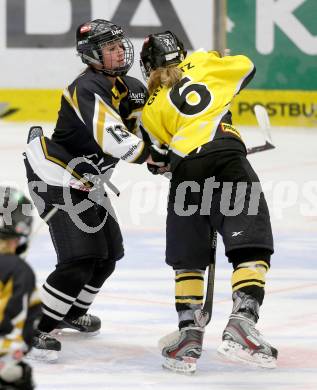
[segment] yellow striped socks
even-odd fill
[[[179,315],[179,319],[180,327],[186,326],[189,324],[194,322],[194,311],[201,309],[204,297],[204,271],[196,269],[194,270],[187,270],[183,269],[176,271],[175,280],[175,299],[176,309]]]
[[[232,275],[231,284],[232,282],[232,291],[242,290],[258,298],[259,302],[263,301],[264,294],[265,282],[266,274],[269,268],[267,262],[260,260],[255,260],[257,261],[252,261],[241,263],[237,266]]]

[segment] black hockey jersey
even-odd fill
[[[34,321],[39,317],[41,312],[40,307],[40,300],[35,285],[35,276],[30,266],[16,255],[6,255],[0,254],[0,354],[5,354],[11,350],[26,349],[26,346],[30,347],[33,334]]]
[[[129,76],[117,77],[114,86],[104,74],[88,67],[82,74],[78,76],[70,86],[64,90],[58,120],[52,137],[53,141],[61,145],[74,157],[85,156],[92,159],[93,163],[102,163],[105,167],[121,159],[127,162],[142,163],[147,157],[148,153],[139,131],[139,121],[142,109],[148,97],[146,87],[138,80]]]

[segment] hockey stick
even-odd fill
[[[207,284],[207,288],[205,300],[203,307],[201,311],[201,315],[206,326],[210,321],[212,316],[213,302],[214,287],[215,275],[216,255],[217,243],[217,231],[213,229],[212,236],[212,255],[210,264],[208,268]],[[255,113],[259,126],[263,133],[266,141],[263,145],[247,148],[247,154],[251,154],[272,149],[276,148],[272,142],[270,131],[271,128],[268,114],[266,110],[263,106],[257,105],[254,108]]]
[[[8,108],[8,104],[6,103],[0,103],[0,119],[4,118],[15,113],[16,112],[20,110],[17,108]]]
[[[247,148],[247,154],[251,154],[272,149],[276,148],[275,147],[272,141],[270,132],[271,128],[269,117],[267,111],[263,106],[259,105],[255,105],[254,110],[257,121],[260,128],[265,138],[265,144],[258,146]]]
[[[212,236],[212,241],[211,246],[212,252],[211,261],[208,268],[207,284],[207,288],[205,300],[203,307],[201,311],[202,313],[202,317],[205,318],[205,322],[204,326],[205,326],[210,322],[212,314],[213,304],[214,287],[215,275],[216,257],[217,241],[217,231],[213,229]]]

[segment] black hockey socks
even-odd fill
[[[92,276],[94,268],[95,261],[91,260],[84,260],[58,265],[55,270],[48,277],[43,287],[42,294],[42,307],[43,315],[38,326],[38,329],[43,332],[49,332],[53,330],[59,322],[63,319],[70,309],[83,287]]]
[[[183,269],[179,270],[175,270],[175,297],[176,311],[178,312],[179,322],[179,329],[195,324],[194,315],[195,311],[201,309],[202,307],[204,295],[204,270],[195,269],[191,270],[187,269]]]
[[[85,314],[94,300],[97,294],[105,281],[113,272],[115,268],[116,262],[97,261],[95,265],[93,273],[89,281],[85,285],[79,294],[69,312],[68,312],[66,317],[69,319],[75,319]]]
[[[267,262],[263,260],[256,260],[252,261],[243,262],[237,265],[236,266],[233,272],[231,281],[232,285],[232,292],[234,293],[240,291],[255,298],[261,306],[264,298],[265,279],[266,275],[269,268]]]

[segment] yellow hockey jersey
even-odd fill
[[[217,128],[221,120],[228,111],[234,97],[251,79],[255,72],[254,64],[244,55],[220,57],[218,53],[213,51],[196,51],[178,65],[183,73],[183,77],[173,88],[161,87],[154,91],[144,107],[142,114],[142,124],[152,141],[160,145],[167,144],[170,150],[179,157],[185,157],[193,150],[213,140]]]

